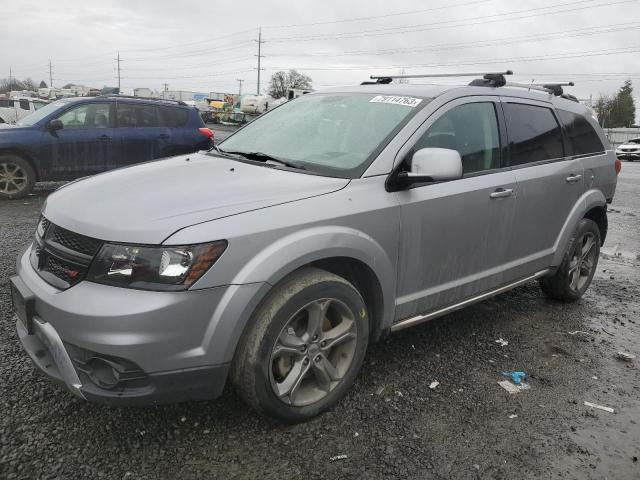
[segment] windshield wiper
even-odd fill
[[[253,160],[264,162],[270,161],[274,162],[293,168],[298,169],[305,170],[304,166],[300,164],[278,158],[262,152],[251,152],[235,151],[221,150],[216,147],[217,151],[224,154],[239,155],[243,157],[248,159]]]

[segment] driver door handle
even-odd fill
[[[108,135],[104,134],[97,137],[102,141],[110,141],[111,139],[112,138]]]
[[[579,181],[580,179],[581,181],[582,175],[580,174],[573,174],[567,177],[566,178],[566,182],[569,183],[574,183]]]
[[[513,189],[509,189],[499,188],[494,191],[494,192],[490,194],[490,198],[493,199],[503,198],[511,196],[513,193]]]

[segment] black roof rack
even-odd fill
[[[109,97],[122,98],[143,100],[152,101],[164,102],[171,103],[183,106],[189,106],[183,101],[162,98],[148,97],[138,96],[115,94],[110,93],[108,94],[102,94],[97,97]]]

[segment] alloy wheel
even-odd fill
[[[324,298],[309,303],[293,315],[287,322],[277,338],[272,350],[270,364],[270,375],[271,387],[278,398],[285,403],[294,406],[303,406],[312,404],[320,400],[334,390],[348,370],[355,356],[357,333],[357,325],[354,312],[342,302],[336,299]]]
[[[23,191],[27,186],[27,172],[19,165],[12,163],[4,162],[6,163],[0,163],[0,193],[8,195],[14,195]]]
[[[592,233],[587,231],[579,240],[573,254],[568,270],[570,286],[574,291],[580,291],[586,285],[590,278],[596,263],[597,248],[596,247],[596,236]]]

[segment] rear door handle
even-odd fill
[[[158,138],[163,139],[168,139],[169,137],[169,135],[167,134],[160,134]]]
[[[582,175],[580,174],[573,174],[567,177],[566,178],[566,182],[569,183],[575,183],[581,180],[582,179]]]
[[[97,137],[102,141],[110,141],[111,139],[112,138],[108,135],[104,134]]]
[[[511,196],[513,193],[513,189],[509,189],[499,188],[494,191],[494,192],[490,194],[490,198],[495,199],[499,198],[503,198]]]

